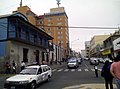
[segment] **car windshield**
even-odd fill
[[[37,70],[37,68],[26,68],[19,73],[21,74],[36,74]]]
[[[76,63],[76,61],[69,61],[69,63]]]

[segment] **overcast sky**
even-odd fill
[[[96,27],[94,26],[105,27],[119,27],[120,21],[120,0],[61,0],[60,5],[61,7],[65,7],[65,10],[68,16],[69,27],[70,26],[78,27],[87,26],[91,26]],[[95,35],[109,34],[114,32],[114,31],[118,29],[92,29],[74,28],[69,28],[70,45],[74,50],[79,51],[82,49],[84,49],[84,42],[87,41],[88,41]],[[57,7],[56,0],[23,0],[23,5],[28,5],[31,9],[32,11],[38,15],[43,15],[41,14],[48,13],[50,10],[50,8],[54,8]],[[17,10],[17,8],[19,5],[21,0],[0,0],[3,3],[0,3],[0,15],[11,13],[13,11]]]

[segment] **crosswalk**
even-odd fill
[[[95,71],[95,69],[81,69],[77,68],[79,69],[53,69],[52,72],[70,72],[68,71],[73,72],[78,71],[79,72],[83,72],[83,71],[87,72],[91,71]],[[101,69],[98,69],[98,71],[101,71]]]

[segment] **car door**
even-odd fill
[[[48,73],[46,67],[41,68],[43,69],[43,71],[41,75],[42,75],[43,82],[44,81],[48,79]]]
[[[42,74],[42,69],[40,68],[38,69],[37,78],[37,82],[39,83],[43,81]]]

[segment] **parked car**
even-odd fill
[[[106,61],[112,62],[113,61],[109,59],[111,58],[104,58],[103,61],[104,64]]]
[[[77,59],[71,59],[73,60],[69,60],[67,64],[67,67],[70,68],[76,68],[80,65],[79,64]]]
[[[104,61],[104,59],[102,58],[97,58],[99,62],[99,63],[103,63]]]
[[[27,67],[18,74],[7,79],[6,80],[4,85],[4,89],[19,89],[17,88],[22,89],[36,89],[36,85],[40,83],[40,82],[47,81],[51,78],[52,74],[52,72],[51,68],[47,65],[31,65],[33,66],[29,66]]]
[[[96,65],[94,64],[98,65],[99,63],[98,59],[93,57],[91,58],[90,59],[90,64],[92,65]]]

